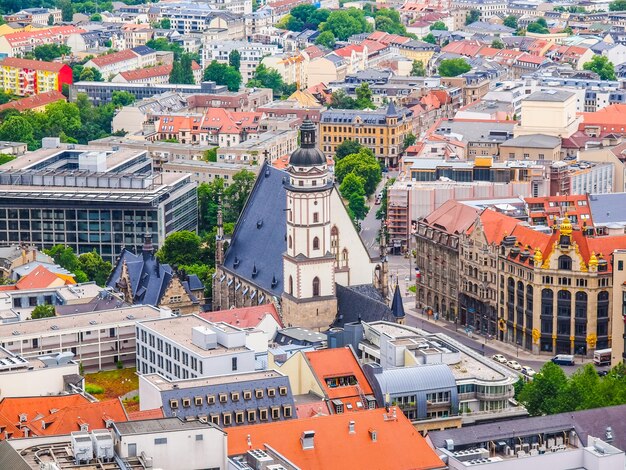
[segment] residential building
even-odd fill
[[[199,316],[214,323],[225,323],[238,328],[247,329],[255,329],[263,331],[267,338],[268,343],[273,341],[278,330],[284,327],[274,304],[266,304],[253,307],[248,307],[217,311],[200,313]]]
[[[427,137],[440,136],[450,140],[459,141],[466,145],[465,154],[456,156],[462,160],[473,160],[478,157],[484,157],[500,155],[500,145],[512,137],[516,124],[512,121],[500,121],[469,119],[449,119],[440,119],[427,133]],[[435,148],[435,152],[438,152],[437,147],[430,147]]]
[[[250,0],[230,0],[207,3],[174,3],[161,7],[161,16],[170,18],[172,28],[182,34],[197,33],[202,33],[208,30],[219,28],[226,29],[236,25],[241,29],[241,35],[234,39],[242,39],[244,36],[244,26],[243,15],[252,13],[252,5]]]
[[[114,261],[124,248],[141,249],[144,234],[152,234],[152,240],[157,244],[162,243],[168,234],[181,230],[195,230],[197,225],[196,184],[192,182],[189,175],[164,174],[157,180],[152,169],[152,161],[146,151],[125,149],[112,151],[90,146],[61,146],[57,139],[47,139],[42,149],[5,164],[0,172],[0,242],[25,242],[46,250],[59,243],[72,247],[75,253],[80,254],[97,250],[105,260]],[[72,173],[72,169],[82,170],[80,174]]]
[[[371,385],[362,370],[354,351],[349,347],[325,349],[314,351],[298,351],[282,363],[278,363],[270,352],[268,359],[268,368],[273,368],[288,376],[292,391],[297,395],[312,394],[321,397],[328,412],[332,414],[338,414],[362,411],[376,407],[376,402]]]
[[[613,273],[613,287],[612,300],[613,309],[610,316],[614,319],[611,328],[611,336],[616,339],[612,343],[612,355],[611,366],[613,367],[626,360],[626,329],[624,325],[626,325],[626,271],[624,267],[626,260],[626,249],[620,248],[613,252],[613,262],[616,267]]]
[[[501,0],[452,0],[450,4],[451,10],[460,9],[468,10],[477,9],[481,14],[481,18],[488,18],[494,15],[506,16],[508,7],[508,2]]]
[[[60,9],[52,8],[26,8],[11,14],[5,15],[5,21],[8,23],[18,23],[29,24],[35,26],[48,26],[61,23],[62,19],[62,13]],[[52,17],[52,22],[50,22],[50,17]]]
[[[550,178],[551,194],[556,195],[565,195],[604,194],[611,193],[616,187],[614,180],[615,167],[614,163],[590,162],[582,161],[557,161],[552,164],[550,168]]]
[[[139,24],[127,23],[122,26],[121,29],[125,44],[127,49],[135,49],[145,45],[148,41],[152,39],[154,32],[152,28],[149,24],[141,23]]]
[[[67,354],[47,357],[26,359],[5,349],[0,346],[0,380],[2,384],[0,391],[0,399],[7,397],[58,395],[69,392],[82,391],[84,384],[84,380],[79,374],[79,364],[72,360],[72,355]]]
[[[129,420],[120,399],[112,399],[96,402],[92,402],[80,393],[60,396],[3,398],[0,402],[0,425],[4,431],[0,436],[0,440],[41,436],[56,436],[68,434],[72,432],[107,429],[115,422],[123,422]]]
[[[301,470],[332,468],[342,461],[348,465],[360,468],[392,468],[400,470],[444,469],[445,465],[400,411],[394,410],[376,409],[362,412],[282,421],[260,426],[236,426],[228,429],[228,445],[229,465],[236,470],[245,469],[248,461],[252,463],[261,458],[265,461]],[[339,443],[342,450],[342,457],[336,455]]]
[[[515,128],[515,137],[526,135],[533,135],[537,134],[550,135],[563,138],[568,138],[577,131],[582,121],[581,117],[576,114],[576,94],[563,90],[546,90],[534,92],[521,101],[521,121]]]
[[[499,145],[500,159],[503,161],[507,160],[512,161],[536,161],[537,163],[558,162],[561,160],[561,137],[544,134],[529,134],[523,135],[509,139]]]
[[[526,203],[529,221],[533,226],[540,226],[557,227],[560,219],[567,215],[572,224],[580,226],[585,225],[592,227],[593,223],[591,215],[591,209],[589,204],[587,194],[581,195],[566,195],[542,197],[530,197],[524,199]]]
[[[71,34],[87,32],[83,29],[72,26],[57,26],[57,27],[38,29],[33,29],[29,31],[18,31],[0,36],[0,54],[4,54],[9,57],[15,57],[23,55],[27,52],[32,52],[36,46],[48,44],[63,44]]]
[[[611,133],[619,135],[624,135],[626,127],[626,119],[625,114],[626,108],[626,104],[613,104],[591,113],[582,113],[582,122],[579,122],[579,129],[583,131],[588,135],[597,137]]]
[[[83,67],[90,67],[95,69],[101,73],[103,77],[113,78],[118,74],[122,72],[148,67],[153,67],[157,65],[157,55],[156,51],[146,46],[139,46],[131,49],[127,49],[109,54],[102,55],[92,59],[85,63]]]
[[[131,462],[139,456],[145,456],[155,468],[160,468],[172,470],[185,470],[190,468],[227,469],[226,445],[226,433],[218,427],[210,423],[198,421],[187,421],[177,418],[163,418],[113,423],[111,430],[115,451],[119,458],[136,468],[143,469]]]
[[[50,104],[68,100],[60,91],[54,90],[37,94],[14,101],[10,101],[0,106],[0,112],[9,109],[14,109],[20,112],[30,111],[39,112],[45,111],[45,108]]]
[[[267,371],[255,371],[171,381],[157,374],[141,375],[139,379],[140,402],[142,409],[162,408],[166,417],[175,416],[181,419],[206,421],[222,428],[295,419],[295,406],[288,378],[278,371]]]
[[[272,103],[273,97],[273,93],[271,89],[263,88],[247,89],[242,91],[232,92],[223,89],[215,93],[205,92],[193,94],[187,97],[188,107],[191,112],[205,112],[210,108],[222,108],[229,111],[242,112],[260,111],[259,107]]]
[[[227,64],[229,63],[229,56],[232,51],[237,50],[240,54],[240,71],[244,84],[253,78],[257,67],[261,62],[264,56],[279,53],[279,48],[274,44],[250,43],[243,41],[220,41],[214,42],[204,43],[202,58],[202,64],[205,69],[213,60]]]
[[[121,295],[125,303],[139,305],[150,305],[161,308],[168,308],[176,315],[197,313],[204,303],[204,286],[196,274],[189,275],[175,271],[169,264],[162,264],[155,258],[155,250],[151,240],[151,235],[147,233],[141,254],[135,254],[124,248],[107,281],[107,287]]]
[[[255,165],[259,165],[266,161],[270,163],[279,158],[290,155],[297,149],[297,138],[298,134],[297,130],[285,130],[281,131],[265,132],[252,137],[245,141],[231,146],[218,148],[217,155],[217,160],[229,163],[243,163]]]
[[[112,120],[112,132],[125,131],[130,135],[126,142],[132,141],[138,146],[142,144],[148,145],[149,141],[139,141],[137,137],[145,137],[147,140],[156,130],[153,123],[162,115],[180,111],[186,108],[187,102],[183,94],[174,91],[170,91],[134,102],[131,105],[125,106],[118,110]],[[114,141],[116,139],[109,138],[105,138],[92,142],[96,144]],[[157,170],[160,170],[160,163],[158,158],[154,158],[154,153],[151,152]],[[176,144],[169,147],[175,148]],[[122,139],[117,139],[116,143],[120,141]]]
[[[137,326],[137,342],[138,346],[137,363],[137,371],[143,374],[157,373],[170,380],[194,378],[255,371],[255,351],[246,345],[248,334],[243,330],[223,323],[214,324],[195,315],[186,315],[179,317],[162,319],[154,321],[140,322]]]
[[[159,65],[152,67],[130,70],[121,72],[114,76],[111,81],[117,83],[131,83],[158,84],[169,83],[170,75],[173,67],[170,63],[166,65]],[[192,61],[192,69],[195,83],[199,84],[201,80],[201,76],[202,68],[194,61]]]
[[[330,109],[322,112],[320,124],[320,146],[325,155],[331,157],[335,155],[337,146],[345,140],[354,140],[371,149],[375,155],[386,167],[397,167],[405,136],[413,132],[413,112],[405,108],[396,109],[394,104],[390,103],[388,107],[374,111],[364,110],[352,110]]]
[[[260,166],[247,163],[239,163],[207,162],[202,160],[184,159],[174,159],[162,162],[162,171],[168,173],[190,174],[191,180],[198,183],[211,183],[217,178],[222,178],[225,189],[232,184],[234,175],[243,170],[249,171],[258,174],[260,170]],[[195,144],[184,144],[190,146]]]
[[[94,370],[113,369],[119,361],[130,366],[135,363],[135,325],[137,321],[155,319],[168,314],[150,306],[131,306],[78,314],[73,314],[19,322],[0,324],[0,346],[26,359],[59,353],[72,352],[76,361],[82,362],[85,370]]]
[[[462,105],[468,105],[481,99],[488,93],[492,79],[487,73],[473,72],[468,72],[456,77],[441,77],[441,84],[445,87],[459,87],[462,91]]]
[[[459,287],[459,246],[462,236],[472,225],[475,221],[478,213],[476,209],[450,199],[432,213],[418,221],[415,236],[415,247],[417,255],[416,264],[419,269],[420,273],[417,283],[416,305],[429,315],[433,315],[436,319],[440,317],[455,322],[458,315]]]
[[[20,96],[27,96],[54,91],[61,93],[64,85],[68,86],[72,84],[72,70],[68,65],[55,62],[48,62],[10,57],[8,57],[0,62],[0,82],[5,93],[14,94]]]

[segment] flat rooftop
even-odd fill
[[[158,374],[144,374],[142,378],[154,385],[159,391],[166,391],[176,389],[183,389],[201,387],[208,387],[225,384],[246,382],[258,380],[284,377],[284,375],[274,370],[268,370],[266,371],[255,371],[217,376],[203,377],[171,381]]]
[[[114,426],[121,435],[143,434],[169,432],[182,431],[198,429],[203,429],[218,428],[210,423],[204,423],[198,420],[188,421],[184,421],[178,418],[164,418],[143,420],[122,422],[115,423]]]
[[[72,315],[57,316],[48,318],[3,324],[0,324],[0,342],[12,341],[29,337],[37,337],[46,336],[46,333],[53,335],[62,334],[67,331],[85,329],[104,329],[119,324],[160,318],[161,313],[157,308],[145,305],[137,305],[116,309]]]

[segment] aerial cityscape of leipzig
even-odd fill
[[[0,470],[534,470],[626,470],[626,0],[0,0]]]

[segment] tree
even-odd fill
[[[257,67],[254,74],[253,79],[248,82],[248,87],[255,87],[268,88],[272,89],[275,97],[281,96],[284,85],[282,77],[276,69],[266,67],[262,62]]]
[[[73,20],[74,9],[72,4],[72,0],[58,0],[56,5],[61,11],[62,17],[62,21],[69,22]]]
[[[29,150],[34,150],[36,147],[34,137],[34,131],[33,127],[27,119],[20,115],[12,115],[0,125],[0,140],[22,142],[28,145]]]
[[[432,33],[430,33],[428,34],[422,38],[422,41],[432,44],[436,44],[437,43],[437,39],[435,37]]]
[[[203,235],[211,230],[217,223],[217,216],[219,200],[224,192],[224,187],[223,178],[217,177],[210,183],[201,183],[198,187],[197,192],[198,196],[199,218],[198,229],[200,234]]]
[[[90,17],[90,21],[95,22],[102,22],[102,17],[99,13],[95,13]]]
[[[536,416],[544,414],[552,414],[560,412],[563,408],[563,404],[559,402],[567,383],[567,377],[561,368],[551,362],[547,362],[534,377],[533,380],[525,385],[519,395],[520,402],[525,406],[531,416]]]
[[[527,32],[541,34],[547,34],[549,33],[549,29],[547,27],[543,26],[538,22],[540,21],[536,21],[530,24],[529,24],[527,28]]]
[[[146,46],[159,51],[169,51],[173,52],[176,60],[180,58],[184,52],[183,48],[177,43],[173,43],[164,38],[157,38],[146,42]]]
[[[237,70],[240,70],[241,56],[241,55],[238,50],[234,49],[229,53],[229,65]]]
[[[372,101],[372,91],[369,86],[368,82],[362,82],[355,90],[357,98],[356,102],[358,109],[364,109],[369,108],[374,109],[375,107]]]
[[[132,104],[135,100],[135,96],[127,91],[113,91],[111,101],[116,108],[120,108]]]
[[[358,220],[362,220],[367,216],[368,208],[365,203],[365,198],[356,194],[352,194],[348,201],[348,208],[354,219]]]
[[[382,8],[374,12],[375,24],[375,29],[379,31],[406,36],[408,35],[405,26],[402,22],[398,11],[387,8]]]
[[[67,55],[71,54],[71,50],[68,46],[64,45],[52,44],[43,44],[45,45],[36,46],[33,51],[35,59],[50,62],[57,58]]]
[[[171,20],[168,18],[162,18],[159,25],[161,29],[167,29],[167,30],[171,29]]]
[[[356,109],[357,105],[355,100],[346,94],[343,90],[340,89],[332,93],[330,107],[337,109]]]
[[[328,48],[333,49],[335,45],[336,41],[335,37],[332,31],[325,31],[320,33],[316,39],[315,42],[316,45],[320,45]]]
[[[95,68],[91,67],[81,68],[79,77],[79,81],[99,81],[97,82],[104,81],[100,71]]]
[[[465,24],[468,25],[473,23],[479,21],[481,15],[480,11],[475,9],[471,9],[467,14],[466,17]]]
[[[158,250],[157,255],[159,261],[176,266],[193,264],[197,262],[200,256],[201,239],[196,233],[189,231],[179,231],[169,235],[165,240],[162,247]]]
[[[423,77],[427,74],[426,73],[423,62],[422,61],[414,60],[412,66],[411,72],[410,75],[413,76],[419,77]]]
[[[224,192],[225,209],[224,220],[227,222],[235,222],[238,218],[242,211],[255,182],[256,176],[253,172],[243,169],[233,175],[232,182]]]
[[[104,287],[109,276],[112,270],[112,265],[109,261],[104,261],[100,254],[99,255],[95,249],[92,252],[83,254],[78,257],[79,266],[81,271],[84,272],[88,279],[95,282],[99,286]]]
[[[41,304],[36,306],[33,310],[31,314],[31,319],[38,319],[51,317],[55,317],[55,309],[54,305]]]
[[[355,219],[360,220],[364,219],[367,212],[367,208],[365,204],[365,200],[364,179],[354,173],[349,173],[343,180],[339,189],[342,197],[348,201],[348,208],[352,218]]]
[[[616,76],[614,66],[609,60],[606,56],[595,55],[592,60],[583,64],[583,69],[586,70],[592,71],[598,74],[601,80],[616,80]]]
[[[516,29],[518,28],[517,17],[516,17],[512,15],[508,15],[504,20],[503,25],[510,28]]]
[[[335,160],[336,162],[342,159],[348,155],[353,154],[359,153],[359,151],[364,147],[357,141],[347,139],[343,141],[340,145],[337,146],[335,156]]]
[[[213,81],[219,85],[226,85],[229,91],[235,91],[239,90],[242,80],[240,72],[233,67],[220,63],[214,60],[207,67],[204,72],[204,81]]]
[[[321,23],[319,27],[320,31],[331,31],[338,40],[344,41],[353,35],[362,33],[371,30],[371,26],[368,24],[363,11],[355,8],[336,10],[331,12],[325,22]]]
[[[51,13],[48,17],[47,23],[49,26],[53,26],[54,24],[54,17]]]
[[[348,155],[336,163],[335,168],[335,175],[338,181],[342,183],[344,179],[348,174],[352,173],[362,178],[366,196],[373,194],[382,178],[381,168],[379,163],[371,150],[367,148],[362,148],[358,153]]]
[[[440,64],[438,69],[439,73],[442,77],[455,77],[471,70],[471,66],[462,58],[455,58],[453,59],[446,59],[442,60]]]
[[[206,162],[217,162],[217,155],[218,147],[215,147],[205,151],[203,157]]]
[[[192,60],[190,55],[185,53],[180,58],[180,60],[174,62],[171,72],[170,71],[169,83],[174,84],[194,84],[195,80],[193,74],[192,64]]]
[[[417,139],[415,135],[411,133],[408,133],[404,138],[403,144],[403,148],[404,150],[409,147],[415,144],[415,143]]]
[[[431,25],[429,29],[432,31],[435,30],[447,31],[448,29],[446,25],[441,21],[437,21]]]
[[[491,46],[492,48],[497,49],[503,49],[505,48],[505,44],[498,38],[496,38],[492,41]]]
[[[609,10],[612,11],[626,11],[626,0],[615,0],[609,4]]]

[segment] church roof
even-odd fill
[[[392,302],[391,309],[392,313],[395,318],[404,318],[405,314],[402,297],[400,291],[399,285],[396,285]]]
[[[376,288],[371,285],[345,286],[336,284],[336,291],[338,310],[337,317],[332,327],[343,327],[346,323],[384,321],[395,321],[392,312]]]
[[[269,164],[264,163],[243,211],[238,220],[228,249],[225,256],[224,268],[242,278],[279,298],[283,291],[283,254],[286,250],[286,193],[282,180],[288,176],[285,172],[272,168]],[[255,266],[257,272],[255,276],[251,275]]]
[[[300,128],[300,147],[295,150],[291,155],[289,162],[290,166],[307,167],[326,164],[326,158],[316,144],[316,127],[311,120],[307,118],[303,122]]]

